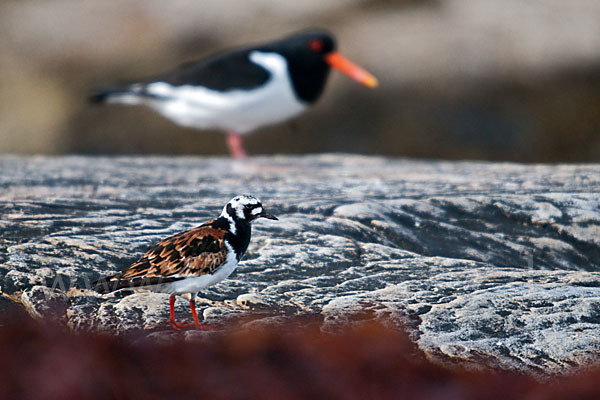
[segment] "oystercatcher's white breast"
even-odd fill
[[[149,84],[146,88],[147,92],[158,97],[148,99],[147,104],[168,118],[181,125],[194,128],[215,128],[245,134],[261,126],[280,122],[299,114],[307,108],[307,104],[298,100],[295,94],[289,74],[286,59],[278,53],[254,51],[249,56],[251,61],[265,68],[270,72],[271,76],[267,82],[257,88],[245,90],[239,89],[222,92],[199,86],[186,85],[180,86],[173,86],[164,82],[157,82]]]

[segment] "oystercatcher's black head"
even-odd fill
[[[241,195],[235,197],[226,204],[222,212],[221,216],[229,217],[234,220],[251,222],[261,217],[274,220],[278,220],[278,218],[266,212],[259,199],[251,195]]]
[[[324,30],[318,30],[305,31],[292,35],[273,43],[267,45],[276,50],[287,58],[301,63],[307,66],[327,65],[325,58],[326,55],[336,50],[336,44],[332,35]]]
[[[286,58],[292,82],[296,93],[301,100],[312,103],[319,97],[323,90],[331,67],[338,69],[366,86],[373,87],[377,85],[377,79],[336,52],[336,44],[333,36],[324,30],[315,29],[293,35],[276,42],[270,43],[258,49],[262,51],[274,51],[282,55]]]

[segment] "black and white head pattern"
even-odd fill
[[[221,215],[227,217],[237,220],[250,222],[260,217],[265,215],[261,201],[255,196],[245,194],[245,195],[236,196],[226,204]]]

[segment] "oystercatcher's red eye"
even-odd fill
[[[309,47],[312,51],[317,52],[322,51],[324,46],[322,41],[317,39],[316,39],[309,41]]]

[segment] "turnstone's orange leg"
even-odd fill
[[[196,329],[203,330],[209,330],[214,329],[207,325],[200,324],[197,314],[195,306],[195,301],[192,299],[190,299],[190,307],[194,321],[194,324],[190,324],[185,322],[175,322],[174,311],[175,295],[171,295],[169,299],[170,309],[170,316],[169,323],[174,330],[179,330],[183,327],[190,327],[194,326]]]
[[[175,295],[171,294],[169,299],[170,309],[170,316],[169,323],[174,329],[179,330],[180,328],[176,322],[175,323],[174,312]]]
[[[248,157],[243,147],[242,139],[240,134],[235,132],[229,132],[227,136],[227,145],[230,153],[233,158],[238,159],[243,159]]]
[[[195,301],[192,299],[190,299],[190,303],[189,301],[191,312],[194,320],[194,324],[197,329],[200,325],[198,318],[197,313],[195,306]]]
[[[195,302],[192,297],[192,299],[190,299],[190,307],[194,321],[194,325],[196,329],[201,330],[211,330],[214,329],[210,326],[204,324],[200,324],[199,321],[197,314],[195,304]]]

